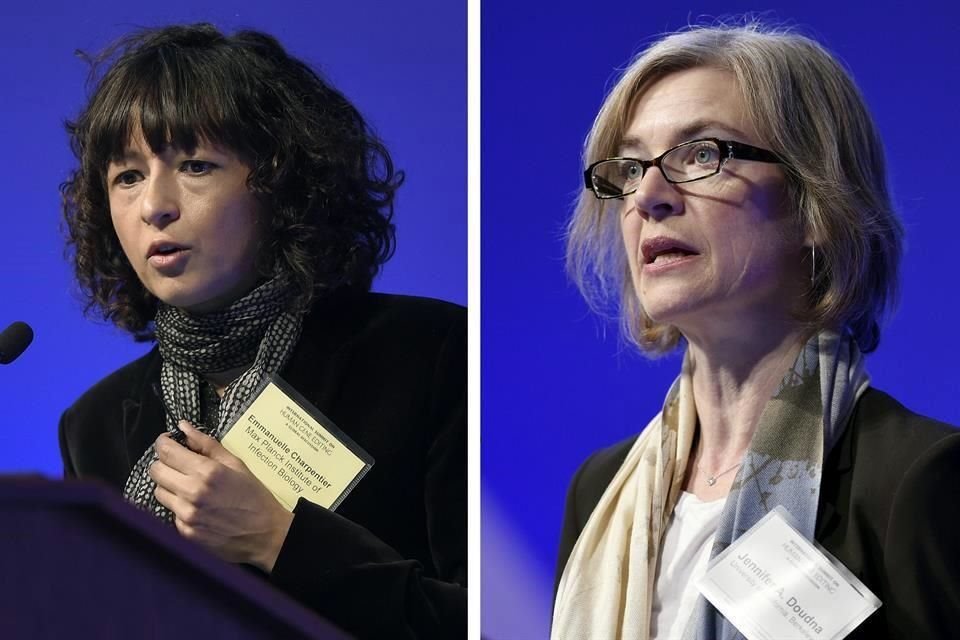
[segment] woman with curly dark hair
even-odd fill
[[[249,30],[227,36],[206,24],[141,31],[120,41],[94,61],[94,92],[84,111],[67,128],[79,166],[61,188],[70,255],[89,308],[141,340],[156,340],[155,349],[96,384],[64,413],[59,430],[66,476],[102,479],[122,491],[128,500],[176,526],[180,533],[227,560],[260,568],[273,584],[354,634],[364,637],[455,637],[464,635],[466,615],[465,313],[460,307],[432,300],[369,293],[371,281],[394,250],[393,197],[403,178],[355,108],[305,64],[287,54],[273,37]],[[376,462],[335,512],[304,499],[285,506],[221,441],[268,381],[279,376]],[[327,553],[313,552],[321,540]]]

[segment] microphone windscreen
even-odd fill
[[[11,323],[0,335],[0,364],[7,364],[12,362],[23,353],[33,340],[33,331],[30,326],[23,322],[17,322]]]

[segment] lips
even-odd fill
[[[658,236],[646,240],[641,243],[641,251],[643,259],[643,263],[648,265],[657,263],[659,261],[664,261],[677,259],[692,255],[699,255],[699,252],[687,244],[675,239],[663,236]]]
[[[155,256],[168,256],[189,248],[189,247],[173,241],[167,240],[155,240],[149,247],[146,256],[148,260]]]

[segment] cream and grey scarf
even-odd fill
[[[668,392],[662,412],[654,417],[638,438],[599,501],[575,545],[561,577],[554,610],[551,640],[648,640],[657,562],[665,529],[681,491],[697,425],[689,352],[681,373]],[[824,331],[809,340],[767,404],[724,505],[710,558],[715,557],[774,507],[782,505],[793,515],[805,537],[813,539],[823,460],[841,435],[856,402],[870,384],[862,356],[852,338]],[[683,637],[687,640],[732,640],[743,636],[701,596]]]
[[[172,434],[179,434],[178,420],[186,419],[219,440],[225,431],[239,416],[242,408],[265,376],[279,371],[289,358],[301,332],[303,314],[290,309],[293,293],[292,286],[285,278],[277,277],[261,285],[224,309],[210,314],[192,315],[180,309],[161,304],[156,317],[156,334],[162,360],[160,390],[166,413],[166,430]],[[173,514],[157,501],[154,494],[155,484],[146,471],[158,458],[152,444],[133,468],[125,486],[124,495],[129,501],[171,523]],[[249,365],[246,371],[228,385],[220,402],[215,424],[201,425],[201,386],[205,375],[226,371]]]

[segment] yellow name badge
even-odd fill
[[[276,375],[269,375],[239,418],[221,439],[223,446],[245,463],[248,468],[272,493],[285,508],[292,511],[300,497],[333,511],[337,507],[373,465],[373,458],[343,433],[325,416]]]

